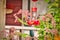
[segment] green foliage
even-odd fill
[[[19,32],[16,32],[15,34],[20,37],[23,37],[25,38],[30,35],[23,33],[23,34]],[[5,38],[5,37],[0,40],[7,40],[11,38],[13,36],[9,37]]]
[[[44,0],[45,2],[49,2],[49,0]]]
[[[22,37],[26,38],[28,35],[29,34],[21,34]]]
[[[56,22],[56,28],[60,33],[60,1],[58,0],[53,0],[55,1],[51,1],[50,4],[48,1],[49,6],[48,4],[48,12],[52,14]]]
[[[24,38],[30,35],[23,33],[17,32],[15,33],[19,36],[25,37]]]
[[[47,13],[51,13],[53,16],[56,22],[56,27],[55,27],[59,32],[60,35],[60,8],[59,4],[60,6],[60,1],[58,0],[46,0],[44,1],[48,3],[48,8],[47,6],[48,10]],[[41,19],[40,22],[41,24],[37,26],[36,27],[36,28],[40,28],[39,32],[38,30],[39,37],[38,35],[38,40],[44,40],[44,36],[46,35],[50,36],[51,40],[55,39],[53,37],[55,36],[50,33],[52,32],[47,32],[46,33],[45,28],[51,29],[49,30],[53,29],[53,27],[51,23],[49,22],[43,22]]]
[[[49,22],[45,22],[41,20],[40,21],[41,24],[37,26],[34,27],[39,28],[38,32],[39,36],[38,35],[38,40],[44,40],[45,35],[50,35],[51,37],[51,33],[49,32],[44,31],[46,30],[46,28],[52,29],[53,28],[51,24]]]

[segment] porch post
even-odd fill
[[[0,0],[0,30],[1,34],[0,32],[1,35],[0,36],[0,40],[3,40],[1,38],[4,37],[3,32],[1,32],[5,27],[5,16],[6,10],[5,9],[6,5],[5,7],[6,1],[4,0]]]

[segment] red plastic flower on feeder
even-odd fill
[[[40,21],[38,20],[31,20],[33,21],[28,21],[27,24],[31,26],[32,25],[37,25],[35,26],[40,25]]]
[[[35,20],[34,23],[34,25],[37,25],[35,26],[40,25],[40,21],[39,20]]]
[[[31,0],[34,2],[39,1],[37,0]]]
[[[34,21],[29,20],[28,22],[27,20],[27,24],[30,26],[34,24]]]
[[[35,7],[33,7],[32,10],[32,12],[37,12],[37,8]]]

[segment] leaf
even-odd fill
[[[55,0],[57,2],[60,0]]]
[[[44,40],[44,35],[39,35],[38,38],[40,40]]]
[[[16,33],[19,37],[21,34],[20,32],[16,32]]]
[[[21,36],[25,38],[26,36],[27,38],[28,34],[21,34]]]
[[[19,18],[18,17],[18,21],[22,23],[23,24],[27,25],[27,23],[23,21]]]
[[[48,3],[50,1],[48,0],[43,0]]]
[[[29,35],[27,34],[23,34],[19,32],[17,32],[15,33],[19,36],[25,37]]]

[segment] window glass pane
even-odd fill
[[[20,26],[22,24],[19,22],[14,22],[15,18],[14,18],[13,14],[17,13],[19,9],[22,9],[22,0],[6,0],[6,10],[7,8],[6,12],[7,10],[6,15],[6,25],[11,25]],[[22,15],[21,14],[17,16],[21,17],[19,18],[22,18]]]

